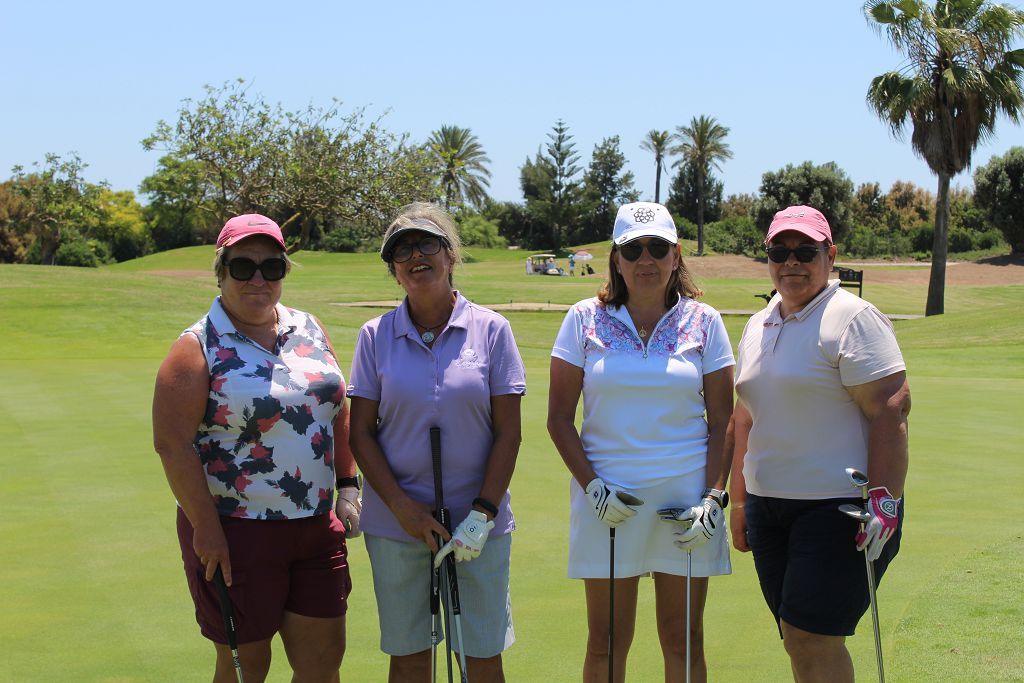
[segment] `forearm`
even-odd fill
[[[597,476],[585,453],[580,436],[572,419],[559,416],[553,416],[548,418],[548,428],[549,434],[555,446],[574,479],[584,488]]]
[[[721,490],[725,490],[729,477],[732,460],[732,452],[727,447],[726,431],[728,423],[719,421],[714,424],[709,423],[709,428],[705,485],[709,487]]]
[[[898,498],[903,495],[909,459],[908,452],[908,425],[906,415],[900,409],[886,409],[878,413],[871,422],[868,447],[868,476],[871,486],[885,486],[893,496]]]
[[[521,440],[519,434],[504,434],[496,437],[489,455],[483,481],[480,490],[479,497],[497,506],[500,504],[510,484],[513,475]],[[484,513],[488,511],[481,509]]]
[[[193,527],[199,529],[215,523],[219,525],[219,518],[213,498],[211,494],[201,462],[193,447],[189,444],[176,446],[162,445],[157,447],[170,489]]]
[[[731,505],[741,507],[745,505],[746,495],[745,478],[743,472],[744,460],[747,449],[747,444],[751,423],[750,414],[738,403],[726,432],[726,447],[731,453],[729,488]]]

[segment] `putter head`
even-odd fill
[[[861,507],[853,504],[844,504],[839,506],[839,511],[863,524],[868,523],[871,519],[872,515]]]
[[[694,520],[690,513],[691,508],[681,507],[667,507],[657,510],[657,513],[662,520],[669,521],[681,524],[686,528],[691,528]]]
[[[867,475],[860,471],[854,468],[846,468],[845,471],[852,485],[859,488],[867,486],[869,482]]]
[[[620,501],[630,506],[640,506],[644,504],[644,501],[629,493],[624,491],[617,491],[616,495]]]

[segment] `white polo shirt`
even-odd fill
[[[653,487],[667,480],[706,468],[708,431],[705,415],[703,376],[734,364],[730,342],[720,314],[709,305],[684,297],[658,321],[645,348],[625,307],[607,307],[594,298],[579,302],[568,310],[553,347],[552,356],[584,369],[581,441],[587,456],[598,476],[608,483],[630,489]]]
[[[852,466],[867,472],[869,423],[844,387],[864,384],[906,369],[891,322],[868,302],[840,288],[838,280],[834,280],[802,310],[782,319],[778,294],[748,321],[738,346],[736,382],[737,395],[753,418],[743,470],[747,491],[760,496],[808,500],[855,495],[844,469]]]

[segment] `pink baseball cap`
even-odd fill
[[[795,231],[810,237],[816,241],[825,241],[832,243],[832,236],[830,226],[821,212],[811,206],[800,205],[788,207],[776,213],[770,225],[765,240],[766,245],[775,235],[785,231]]]
[[[230,218],[220,232],[216,243],[216,247],[229,247],[246,238],[255,235],[265,235],[271,238],[280,245],[282,249],[287,250],[281,230],[277,223],[263,215],[257,214],[246,214]]]

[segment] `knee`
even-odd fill
[[[659,636],[663,650],[681,656],[685,656],[687,642],[686,637],[686,623],[685,614],[681,612],[676,614],[672,614],[658,621],[658,628]],[[691,619],[689,631],[689,640],[691,647],[691,654],[695,656],[703,652],[703,644],[704,632],[702,620],[698,619]]]
[[[321,648],[317,651],[306,652],[296,657],[290,657],[290,663],[297,678],[301,680],[329,680],[339,671],[345,651],[344,641]]]
[[[788,655],[795,661],[810,658],[821,658],[837,647],[841,647],[843,639],[839,637],[827,636],[811,633],[794,627],[783,622],[782,626],[783,634],[783,644]]]

